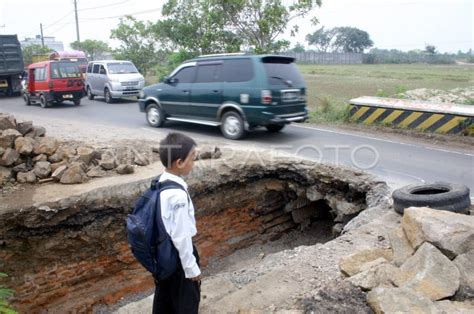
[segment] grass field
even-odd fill
[[[429,88],[447,90],[460,87],[462,88],[474,85],[474,67],[461,65],[438,65],[416,64],[405,64],[401,65],[297,65],[304,77],[308,88],[308,107],[313,112],[311,121],[316,122],[339,121],[345,112],[344,104],[352,98],[363,96],[375,96],[379,90],[383,90],[384,94],[393,95],[400,91],[422,88]]]

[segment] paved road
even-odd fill
[[[262,129],[250,134],[245,140],[246,144],[290,152],[302,157],[364,169],[386,181],[393,187],[398,187],[405,184],[416,182],[444,181],[461,183],[468,186],[474,192],[474,150],[468,151],[456,151],[438,146],[429,146],[415,142],[397,141],[385,139],[383,134],[366,135],[347,131],[340,131],[309,127],[301,124],[288,126],[280,134],[271,134]],[[137,102],[125,100],[112,104],[106,104],[101,98],[91,101],[84,98],[80,107],[76,107],[67,104],[42,110],[39,106],[25,106],[21,98],[16,98],[0,98],[0,112],[40,116],[75,121],[85,121],[98,124],[137,129],[146,132],[154,132],[158,134],[164,134],[172,130],[188,133],[197,139],[228,142],[233,144],[240,143],[223,139],[218,128],[173,122],[167,122],[164,128],[158,129],[147,127],[144,114],[139,112]]]

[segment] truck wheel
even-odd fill
[[[285,126],[284,124],[274,124],[270,125],[267,125],[266,128],[269,132],[276,133],[282,130]]]
[[[30,97],[29,97],[28,93],[24,93],[23,95],[23,99],[24,99],[26,105],[29,106],[31,105]]]
[[[112,103],[114,100],[110,93],[109,89],[107,88],[105,88],[104,95],[106,103]]]
[[[78,99],[74,99],[73,102],[75,106],[79,106],[81,104],[81,100],[79,97]]]
[[[229,139],[236,140],[240,139],[244,137],[246,133],[244,126],[244,122],[241,116],[237,112],[233,111],[229,111],[224,114],[221,120],[221,131],[224,136]]]
[[[152,104],[146,107],[146,118],[149,125],[153,127],[159,127],[163,126],[165,120],[164,119],[164,113],[162,109],[157,105],[156,104]]]
[[[428,207],[434,209],[449,211],[458,213],[469,214],[470,206],[469,188],[460,184],[453,184],[441,182],[436,182],[431,184],[415,184],[406,186],[396,190],[392,193],[394,207],[395,211],[401,214],[403,214],[405,208],[412,207]]]
[[[89,100],[93,100],[94,99],[94,95],[93,95],[89,86],[87,88],[87,96]]]
[[[49,102],[47,101],[45,96],[43,95],[41,95],[40,98],[40,106],[43,108],[47,108],[49,106]]]

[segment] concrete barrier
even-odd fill
[[[442,103],[432,103],[420,101],[374,97],[362,97],[350,100],[350,120],[354,122],[366,124],[380,124],[393,126],[403,128],[409,128],[423,131],[450,134],[474,135],[474,106]]]

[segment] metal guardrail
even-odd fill
[[[474,106],[442,103],[434,103],[419,101],[374,97],[362,97],[350,100],[350,120],[354,122],[366,124],[381,124],[404,128],[416,129],[422,131],[449,134],[455,134],[474,135]]]

